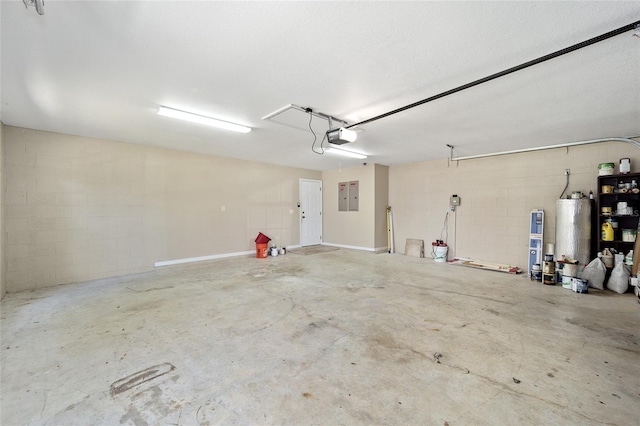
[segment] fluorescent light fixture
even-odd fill
[[[242,133],[247,133],[251,131],[252,128],[241,125],[209,117],[183,111],[163,106],[159,106],[158,115],[174,118],[196,123],[224,129]]]
[[[340,145],[345,143],[354,142],[357,138],[357,134],[355,131],[341,127],[342,128],[333,129],[326,132],[328,142],[331,143]]]
[[[348,157],[359,159],[366,159],[368,155],[366,155],[359,153],[334,147],[327,147],[324,151],[328,153],[345,156]]]

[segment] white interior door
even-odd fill
[[[317,180],[300,179],[300,242],[301,246],[319,245],[322,241],[322,182]]]

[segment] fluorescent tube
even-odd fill
[[[334,147],[327,147],[324,151],[331,154],[341,155],[344,156],[359,159],[366,159],[368,155],[366,155],[359,153]]]
[[[252,128],[241,125],[213,118],[187,112],[171,108],[160,106],[158,110],[158,115],[174,118],[196,123],[224,129],[242,133],[247,133],[251,131]]]

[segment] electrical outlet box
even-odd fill
[[[455,194],[453,194],[450,198],[450,205],[451,207],[455,207],[460,205],[460,197]]]

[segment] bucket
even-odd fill
[[[565,263],[563,267],[563,285],[564,283],[564,277],[568,277],[569,278],[573,277],[577,277],[578,273],[578,264],[575,264]]]
[[[448,247],[446,246],[433,246],[433,257],[436,263],[437,262],[445,262],[447,261],[447,257]]]
[[[256,243],[256,258],[267,258],[268,252],[268,243]]]
[[[256,236],[255,242],[258,244],[267,244],[271,239],[267,236],[261,232],[260,231],[257,237]]]
[[[615,164],[613,163],[600,163],[598,166],[599,174],[600,176],[607,175],[612,175],[614,172]]]

